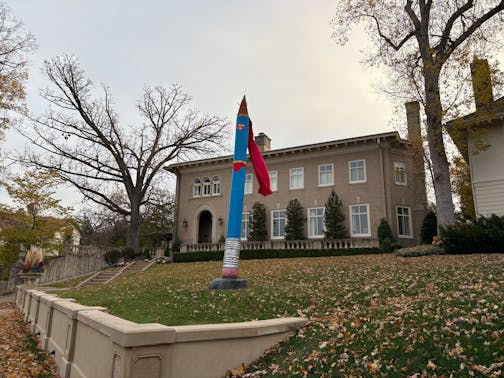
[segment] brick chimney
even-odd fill
[[[413,141],[417,140],[421,137],[420,114],[420,106],[418,101],[414,101],[405,103],[406,110],[408,133],[408,137],[407,135],[408,140]]]
[[[475,57],[471,65],[471,71],[473,90],[475,101],[476,109],[477,111],[484,108],[489,108],[492,104],[494,100],[493,99],[492,85],[489,65],[487,59],[480,59]]]
[[[262,152],[267,152],[271,150],[271,139],[265,134],[261,132],[256,136],[255,137],[255,141],[258,146],[259,150]]]

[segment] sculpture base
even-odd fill
[[[247,287],[247,281],[246,279],[234,278],[215,278],[217,279],[213,279],[209,285],[209,289],[212,290],[229,290],[242,289]]]

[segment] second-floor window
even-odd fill
[[[221,185],[220,178],[218,177],[214,177],[212,183],[213,196],[214,195],[220,195],[221,189]]]
[[[201,182],[199,179],[195,179],[193,182],[192,191],[192,196],[195,197],[200,197],[201,195]]]
[[[252,194],[253,192],[253,175],[251,174],[246,174],[245,183],[245,188],[244,193],[247,194]]]
[[[349,161],[349,182],[352,183],[361,183],[366,182],[366,161],[364,160],[352,160],[354,161]]]
[[[278,172],[276,171],[269,171],[270,183],[270,187],[273,192],[278,191]]]
[[[395,183],[399,185],[407,185],[406,167],[405,163],[399,162],[394,162],[394,169]]]
[[[287,215],[286,210],[273,210],[272,213],[271,219],[272,225],[271,230],[272,239],[283,239],[285,235],[285,228],[287,220]]]
[[[321,186],[329,186],[334,185],[333,163],[329,163],[327,164],[323,164],[318,166],[318,185]]]
[[[212,192],[211,193],[211,189],[212,187],[211,182],[209,178],[204,178],[203,181],[203,196],[210,196]]]
[[[289,189],[303,189],[304,187],[304,169],[303,167],[300,167],[296,168],[292,168],[289,170],[290,176],[289,185]]]

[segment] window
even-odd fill
[[[298,168],[293,168],[289,170],[290,176],[289,190],[290,189],[303,189],[304,187],[304,170],[303,166]]]
[[[349,178],[350,178],[349,182],[352,183],[361,183],[366,182],[366,167],[365,160],[357,160],[353,161],[349,161]]]
[[[411,222],[410,209],[409,207],[397,206],[396,209],[397,214],[398,232],[398,237],[413,238],[412,231]]]
[[[309,223],[308,236],[311,238],[320,238],[324,236],[324,213],[325,207],[321,207],[317,208],[308,208],[308,225]]]
[[[201,182],[199,179],[195,179],[193,182],[192,192],[192,196],[195,197],[200,197],[201,195]]]
[[[221,189],[221,185],[220,178],[218,177],[214,177],[212,183],[213,195],[220,195]]]
[[[252,174],[246,174],[245,183],[245,189],[244,193],[247,194],[251,194],[253,191],[253,183],[252,178],[253,180]]]
[[[285,228],[287,220],[287,215],[286,210],[273,210],[272,213],[272,239],[283,239],[285,234]]]
[[[319,173],[318,180],[318,185],[321,186],[329,186],[334,185],[333,165],[332,163],[328,163],[328,164],[319,165],[318,168],[318,175]]]
[[[270,187],[273,192],[278,191],[278,172],[276,171],[269,171],[270,183]]]
[[[203,196],[210,196],[211,194],[211,182],[209,178],[204,178],[203,181]]]
[[[250,236],[250,213],[248,212],[244,212],[242,213],[241,232],[241,239],[244,240],[248,240]]]
[[[407,185],[406,167],[405,163],[399,162],[394,162],[394,167],[395,183],[399,185]]]
[[[365,236],[370,237],[371,235],[369,224],[370,223],[369,218],[369,204],[359,204],[350,206],[351,222],[351,236]]]

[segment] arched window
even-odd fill
[[[214,196],[219,195],[220,195],[221,191],[221,184],[220,177],[214,177],[212,181],[212,192]]]
[[[199,179],[195,179],[193,182],[192,189],[192,196],[195,197],[200,197],[201,195],[201,182]]]
[[[203,181],[203,196],[210,196],[211,194],[211,182],[209,178],[204,178]]]

